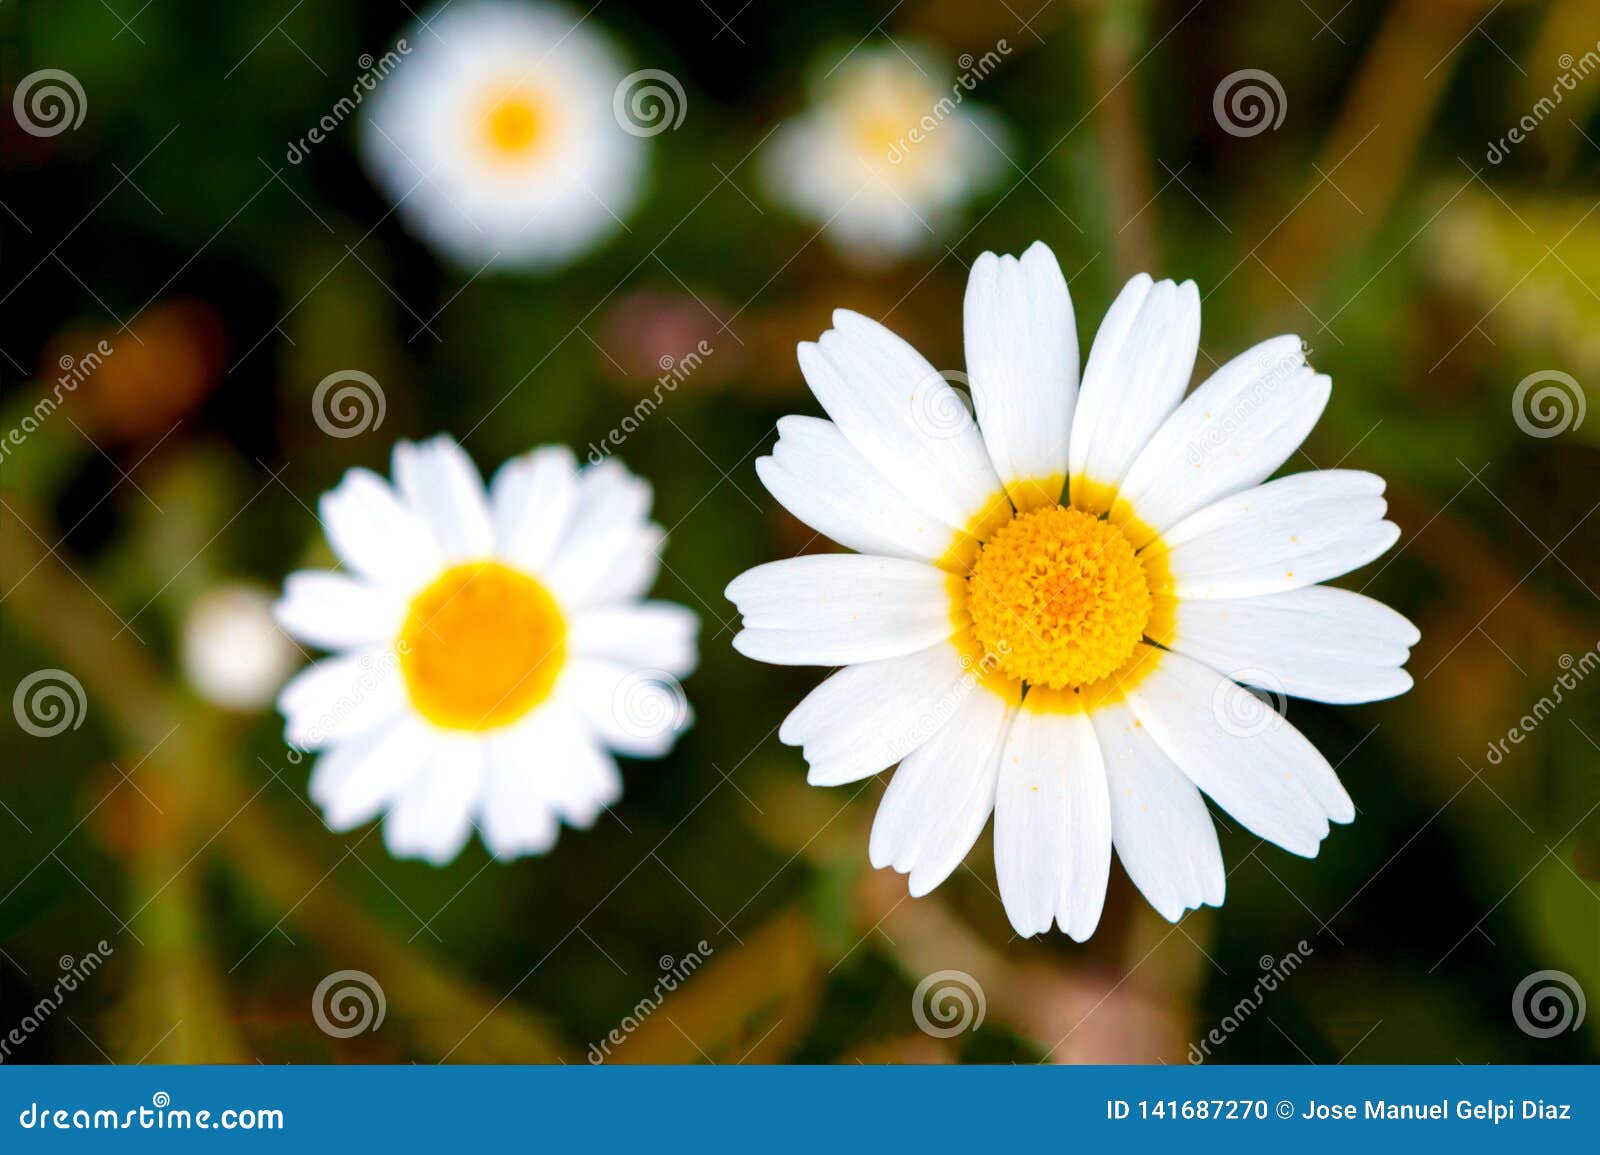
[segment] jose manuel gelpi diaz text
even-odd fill
[[[1539,1100],[1492,1100],[1477,1102],[1463,1099],[1452,1102],[1448,1100],[1424,1103],[1392,1103],[1385,1100],[1364,1100],[1360,1110],[1354,1103],[1332,1104],[1311,1101],[1300,1115],[1307,1120],[1335,1119],[1445,1120],[1449,1118],[1486,1121],[1496,1124],[1513,1120],[1570,1120],[1570,1105]]]

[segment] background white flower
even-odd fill
[[[969,199],[994,181],[1005,166],[1006,133],[998,118],[975,103],[935,53],[906,45],[858,49],[815,82],[811,103],[772,134],[763,159],[763,174],[772,199],[819,226],[842,255],[856,263],[872,265],[931,245]]]
[[[1241,728],[1263,709],[1239,681],[1322,702],[1360,702],[1395,696],[1412,684],[1402,667],[1418,633],[1401,615],[1362,595],[1316,584],[1370,562],[1397,540],[1375,475],[1324,469],[1266,481],[1298,447],[1327,404],[1331,382],[1308,367],[1298,338],[1271,339],[1224,365],[1185,399],[1198,348],[1200,311],[1197,288],[1135,276],[1108,310],[1080,378],[1075,320],[1066,283],[1051,251],[1037,243],[1019,259],[984,253],[973,265],[965,301],[965,346],[977,422],[933,431],[922,420],[919,390],[951,388],[909,344],[870,319],[839,309],[832,329],[798,349],[801,369],[831,420],[785,417],[773,455],[756,462],[763,483],[797,518],[861,554],[807,556],[755,567],[727,587],[745,622],[734,647],[764,662],[846,667],[819,685],[782,723],[780,740],[803,748],[813,785],[840,785],[898,764],[871,831],[870,861],[908,874],[913,896],[936,888],[964,858],[993,812],[996,874],[1009,919],[1024,936],[1058,926],[1080,941],[1093,933],[1102,912],[1113,845],[1130,877],[1165,918],[1224,899],[1223,860],[1202,791],[1248,830],[1301,856],[1314,856],[1331,823],[1352,821],[1355,807],[1324,757],[1288,722]]]
[[[622,782],[612,751],[645,758],[663,755],[691,721],[687,708],[655,715],[656,725],[644,728],[625,702],[639,670],[675,679],[688,675],[696,663],[696,615],[672,603],[641,601],[658,573],[662,531],[649,521],[650,487],[611,459],[581,470],[565,447],[545,447],[502,465],[487,492],[471,460],[453,440],[441,436],[421,444],[397,443],[392,484],[364,469],[353,469],[320,503],[330,545],[349,571],[292,573],[276,610],[280,624],[307,643],[338,651],[295,677],[279,696],[290,744],[321,749],[309,789],[333,830],[347,830],[386,812],[384,838],[392,854],[443,863],[456,857],[476,824],[490,850],[501,859],[545,852],[555,842],[560,822],[584,828],[621,795]]]
[[[229,583],[206,590],[189,608],[182,623],[180,647],[185,676],[198,693],[213,703],[233,709],[253,709],[267,705],[296,663],[297,650],[272,617],[272,594],[264,588],[248,583]]]
[[[627,68],[592,18],[560,5],[509,0],[456,0],[406,32],[410,53],[368,100],[361,144],[367,166],[408,226],[439,251],[463,265],[554,266],[575,258],[615,232],[641,196],[645,162],[644,143],[616,122],[612,97]]]

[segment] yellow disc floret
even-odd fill
[[[1117,525],[1072,508],[1053,506],[1022,514],[999,529],[984,543],[967,580],[967,606],[977,641],[1003,672],[1033,685],[1063,690],[1091,683],[1116,672],[1133,653],[1150,618],[1152,601],[1144,569],[1130,541]]]
[[[493,729],[517,720],[548,696],[564,663],[566,624],[552,595],[534,578],[496,562],[474,562],[451,567],[413,599],[399,638],[401,670],[413,705],[426,718],[443,728],[473,731]]]
[[[518,160],[529,156],[540,148],[549,135],[549,114],[543,100],[536,94],[520,88],[511,88],[490,99],[481,115],[480,128],[483,141],[492,155],[501,160]]]

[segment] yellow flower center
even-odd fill
[[[550,134],[550,117],[543,101],[524,89],[512,88],[500,94],[490,101],[480,123],[483,139],[492,155],[504,160],[516,160],[524,158],[546,143]]]
[[[986,539],[967,579],[967,607],[977,642],[1001,672],[1032,685],[1061,691],[1095,682],[1118,671],[1132,656],[1152,616],[1152,597],[1144,568],[1129,538],[1118,525],[1070,507],[1050,506],[1016,516]]]
[[[496,562],[472,562],[451,567],[412,600],[399,639],[401,669],[413,705],[426,719],[443,728],[473,731],[490,730],[516,721],[548,696],[564,663],[566,623],[556,602],[543,585],[527,575]]]
[[[859,155],[874,166],[887,162],[897,165],[908,158],[913,151],[909,137],[912,129],[920,126],[925,114],[930,112],[933,99],[924,87],[913,82],[890,77],[876,76],[868,83],[855,85],[845,96],[850,137]]]

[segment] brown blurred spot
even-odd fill
[[[142,312],[126,332],[110,328],[67,330],[49,343],[39,374],[79,396],[68,411],[93,438],[116,442],[139,441],[163,435],[179,420],[194,410],[218,383],[226,367],[229,339],[225,324],[213,308],[196,300],[176,299],[159,303]]]
[[[734,310],[720,299],[701,300],[693,296],[645,289],[625,295],[607,314],[600,328],[599,346],[604,371],[615,380],[626,385],[667,382],[667,387],[699,388],[725,380],[737,359],[738,343],[723,327],[722,319]]]

